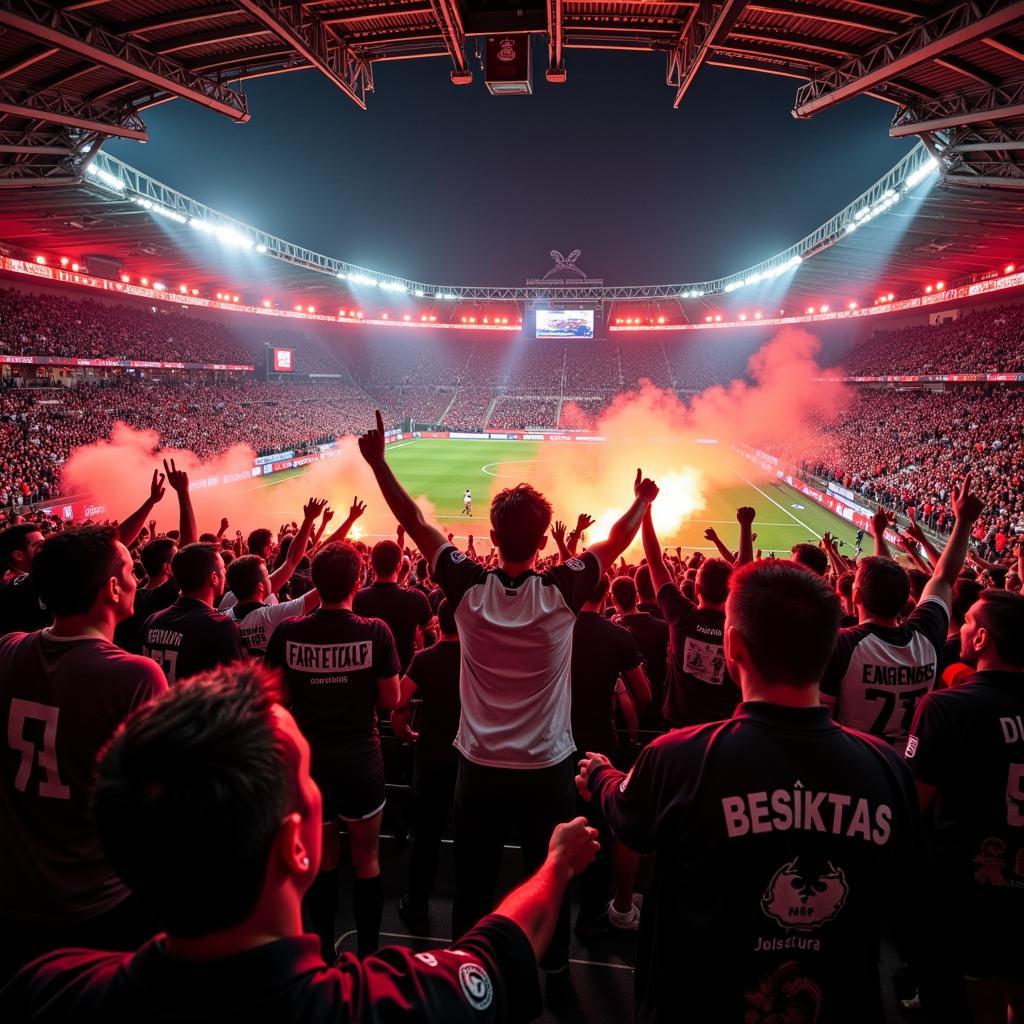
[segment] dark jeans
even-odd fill
[[[480,766],[460,757],[455,799],[456,885],[452,931],[456,940],[493,909],[504,844],[511,826],[519,831],[524,869],[532,874],[545,860],[554,825],[573,819],[575,807],[575,759],[572,754],[561,763],[547,768],[518,770]],[[567,898],[562,905],[553,937],[540,966],[555,970],[567,964],[570,938],[569,909]]]
[[[46,927],[18,922],[0,917],[0,988],[23,966],[47,952],[69,947],[119,951],[133,951],[160,930],[156,922],[134,896],[130,895],[119,904],[98,917],[61,926]]]
[[[412,907],[417,911],[426,911],[433,889],[437,871],[439,854],[445,823],[453,804],[458,766],[458,761],[452,757],[441,760],[417,756],[413,779],[413,801],[412,818],[415,831],[410,863],[409,899]]]

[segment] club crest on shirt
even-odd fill
[[[1003,887],[1007,886],[1005,856],[1007,844],[997,837],[988,837],[981,842],[978,853],[972,858],[976,867],[974,876],[977,883],[990,886]]]
[[[845,903],[849,889],[844,872],[828,861],[826,870],[815,877],[801,872],[798,858],[794,858],[776,871],[762,897],[761,906],[763,913],[788,929],[810,931],[835,918]]]
[[[823,993],[814,979],[801,973],[799,964],[794,961],[787,961],[759,980],[755,988],[747,991],[744,996],[749,1006],[743,1015],[744,1024],[773,1024],[777,1022],[791,1022],[795,1024],[816,1024],[820,1017],[823,1001]]]
[[[466,963],[460,966],[458,974],[461,987],[469,1005],[477,1011],[483,1011],[490,1007],[493,997],[493,987],[487,972],[477,963]]]
[[[573,557],[564,563],[567,568],[573,571],[581,571],[585,568],[584,563],[581,559]]]
[[[917,735],[909,735],[905,751],[905,757],[909,759],[914,757],[918,748],[919,741]]]
[[[450,559],[453,564],[457,564],[465,561],[467,557],[465,553],[457,550],[453,550],[450,556]]]

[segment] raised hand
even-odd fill
[[[714,543],[718,540],[717,531],[712,527],[707,527],[704,532],[704,538]]]
[[[150,539],[155,539],[156,535],[156,519],[149,520],[149,533]]]
[[[303,507],[304,519],[311,522],[319,517],[327,505],[327,499],[319,499],[311,497]]]
[[[359,449],[365,461],[372,467],[383,464],[385,448],[384,426],[380,410],[375,410],[375,416],[376,428],[368,431],[359,438],[358,443]]]
[[[324,508],[323,517],[323,525],[326,526],[334,517],[334,511],[330,507]]]
[[[574,531],[578,536],[594,525],[595,521],[592,517],[585,513],[581,513],[578,517],[576,526]]]
[[[557,519],[552,526],[552,536],[556,542],[560,542],[564,543],[566,531],[566,527],[565,523]]]
[[[156,504],[161,500],[165,493],[165,489],[164,484],[165,478],[164,474],[160,474],[158,470],[154,470],[151,482],[150,499],[150,504]]]
[[[170,460],[170,466],[165,458],[163,462],[166,478],[168,483],[176,493],[180,494],[188,491],[189,481],[187,473],[183,470],[177,470],[174,459]]]
[[[916,514],[910,516],[910,522],[905,533],[918,543],[923,543],[925,540],[923,530],[916,520]]]
[[[968,472],[959,488],[955,483],[951,489],[951,504],[955,517],[958,522],[962,520],[968,523],[974,523],[980,516],[983,509],[983,504],[980,498],[970,490],[971,482],[971,476]]]
[[[873,533],[880,536],[890,524],[891,520],[885,508],[879,507],[871,519]]]
[[[225,532],[229,527],[229,521],[226,517],[222,517],[220,524],[220,529],[221,533]]]
[[[653,480],[643,477],[641,469],[638,467],[634,483],[634,493],[636,497],[647,502],[649,504],[655,500],[659,493],[659,489],[657,485]]]
[[[822,536],[821,540],[824,548],[827,552],[835,548],[835,539],[827,530]]]
[[[356,497],[355,497],[349,512],[349,518],[353,521],[357,519],[363,515],[367,508],[366,503],[362,502]]]
[[[756,511],[753,507],[745,506],[737,509],[736,516],[738,523],[742,526],[752,524],[756,515]]]

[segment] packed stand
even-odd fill
[[[497,398],[487,424],[487,429],[512,429],[521,430],[537,427],[553,428],[556,424],[559,403],[558,399],[549,399],[504,395]]]

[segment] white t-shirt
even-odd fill
[[[305,611],[305,597],[300,597],[290,601],[277,603],[271,605],[235,604],[224,612],[227,616],[237,622],[243,643],[251,655],[262,655],[274,630],[278,624],[288,618],[304,615]],[[237,614],[240,609],[242,613],[242,618]]]

